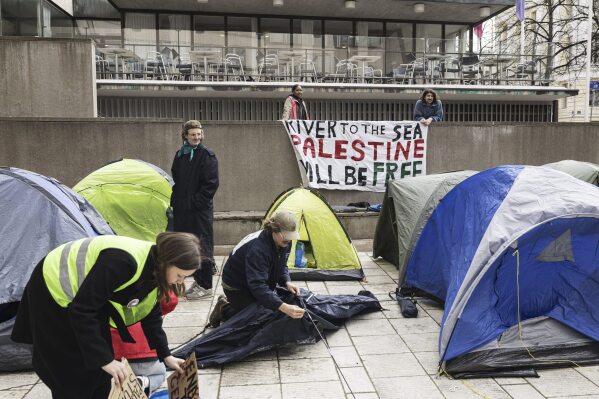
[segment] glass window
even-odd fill
[[[225,47],[225,16],[211,16],[195,15],[193,20],[194,28],[193,36],[194,44],[194,49],[221,49]]]
[[[413,23],[386,23],[386,32],[387,36],[385,40],[386,58],[385,70],[391,71],[401,65],[411,62],[408,55],[413,52],[414,40],[412,36],[413,27]]]
[[[81,20],[76,20],[76,34],[78,37],[89,38],[93,39],[98,47],[122,47],[121,28],[121,21]]]
[[[227,17],[227,47],[257,47],[258,43],[257,28],[257,18],[247,17]]]
[[[251,74],[257,67],[259,60],[263,57],[258,51],[258,30],[257,32],[258,23],[257,18],[249,17],[227,17],[227,54],[235,54],[239,56],[246,74]]]
[[[429,52],[440,52],[442,43],[442,24],[416,24],[416,52],[422,52],[426,51]]]
[[[290,33],[291,22],[289,19],[261,18],[260,21],[260,25],[262,40],[262,47],[267,49],[272,48],[290,48],[291,44],[291,31]]]
[[[446,25],[445,30],[445,49],[446,53],[450,53],[461,54],[466,52],[468,48],[468,43],[463,40],[464,36],[468,34],[467,33],[469,28],[467,25]]]
[[[37,36],[41,34],[38,24],[38,0],[0,0],[1,28],[1,34],[15,36]]]
[[[336,71],[336,65],[342,60],[346,60],[350,58],[349,51],[349,40],[352,35],[353,37],[353,23],[350,21],[335,21],[327,20],[325,23],[325,69],[328,71]]]
[[[7,36],[19,36],[19,19],[18,0],[0,0],[0,35]]]
[[[122,14],[107,0],[73,0],[73,15],[75,15],[79,18],[93,18],[116,19],[120,19]]]
[[[42,37],[49,37],[68,38],[73,37],[73,23],[71,17],[45,0],[42,5]]]
[[[318,20],[296,19],[293,22],[293,47],[303,49],[322,49],[322,21]]]
[[[134,51],[136,55],[144,59],[152,59],[155,57],[156,49],[156,19],[155,14],[135,13],[126,13],[125,16],[124,41],[125,47]]]
[[[376,22],[358,21],[356,24],[356,34],[354,42],[354,46],[363,49],[383,49],[384,44],[383,41],[383,22]]]
[[[163,56],[164,61],[170,65],[176,64],[181,55],[187,56],[191,48],[191,17],[188,15],[164,14],[159,14],[159,38],[158,45],[159,51]]]

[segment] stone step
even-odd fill
[[[214,212],[214,240],[215,246],[219,246],[236,245],[244,236],[260,229],[262,220],[267,211],[227,211],[227,212]],[[378,212],[356,212],[352,213],[337,213],[338,217],[346,229],[349,235],[353,241],[360,240],[372,240],[379,214]]]
[[[373,239],[360,239],[356,240],[352,240],[352,242],[356,248],[357,252],[363,252],[368,254],[372,254],[373,243]],[[214,250],[214,256],[228,256],[233,249],[235,244],[230,245],[215,245]]]

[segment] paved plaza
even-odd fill
[[[599,366],[577,368],[573,367],[539,371],[540,378],[522,378],[455,380],[437,376],[437,339],[443,310],[430,301],[420,301],[418,319],[403,319],[398,304],[389,298],[388,293],[396,288],[397,272],[394,266],[382,260],[373,260],[367,253],[359,253],[368,282],[304,282],[299,285],[319,294],[356,294],[364,288],[373,292],[381,301],[384,311],[361,315],[347,322],[345,328],[335,332],[327,332],[326,339],[340,368],[338,371],[323,341],[315,345],[291,346],[258,354],[239,362],[222,367],[199,370],[201,399],[225,399],[233,398],[280,399],[303,398],[334,399],[415,398],[430,399],[485,398],[502,399],[574,398],[583,399],[599,398]],[[195,336],[204,326],[211,308],[222,291],[219,275],[215,296],[208,299],[196,301],[182,300],[174,312],[166,316],[164,324],[171,346],[175,347]],[[34,372],[0,374],[0,399],[27,399],[50,398],[50,393]],[[217,257],[217,263],[222,267],[226,257]],[[350,389],[344,384],[340,372],[346,379]]]

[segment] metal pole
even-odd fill
[[[591,74],[591,58],[593,23],[592,16],[593,18],[593,0],[588,0],[588,6],[587,41],[586,58],[586,76],[585,83],[586,81],[585,98],[585,122],[590,122],[590,94],[591,86],[590,88]]]
[[[525,45],[525,29],[524,18],[521,22],[520,42],[520,63],[524,63],[524,59]]]

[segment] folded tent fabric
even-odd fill
[[[252,354],[291,344],[309,344],[319,342],[320,336],[306,314],[302,319],[293,319],[276,310],[270,310],[254,303],[208,334],[194,338],[173,351],[174,356],[185,358],[195,351],[199,368],[216,366],[243,359]],[[360,313],[378,311],[382,309],[378,300],[369,291],[362,291],[357,295],[318,295],[303,289],[297,298],[284,289],[278,289],[278,294],[285,302],[306,308],[320,330],[338,330],[346,320]]]

